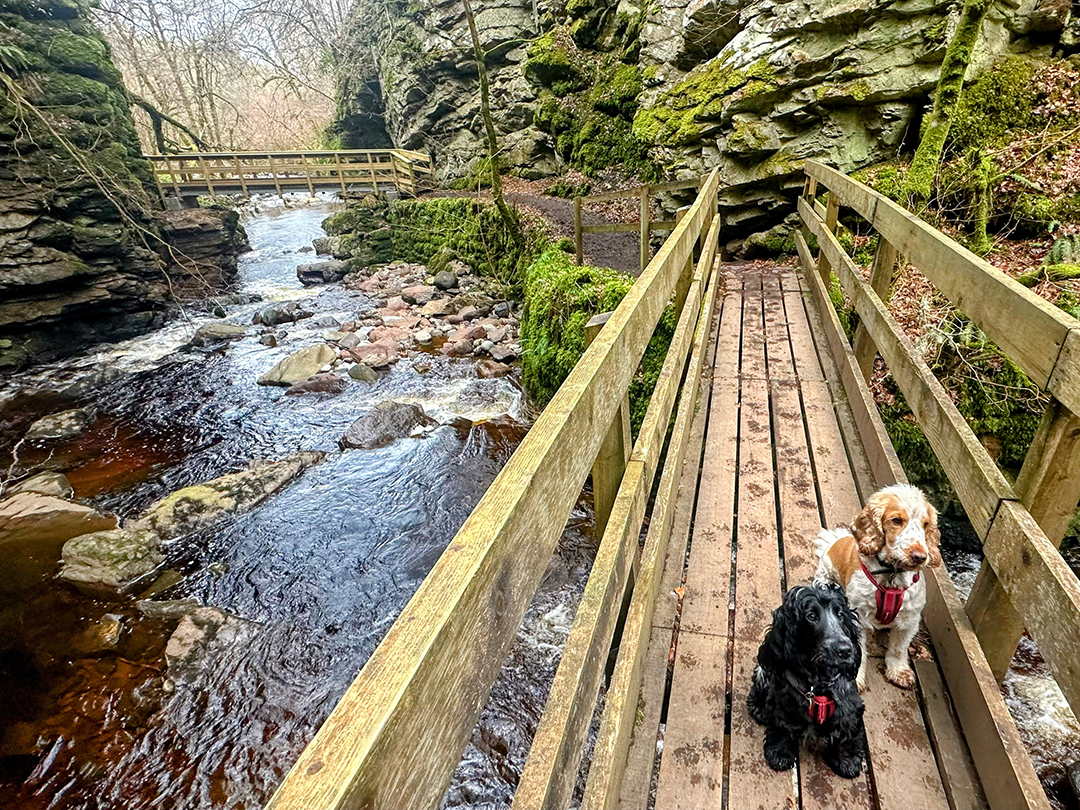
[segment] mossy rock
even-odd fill
[[[551,31],[539,37],[530,44],[523,68],[526,79],[535,85],[552,89],[558,96],[584,86],[585,79],[574,62],[567,47],[559,41],[556,31]]]

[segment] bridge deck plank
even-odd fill
[[[718,336],[709,415],[680,622],[673,647],[673,669],[655,803],[657,810],[676,808],[834,808],[841,810],[948,807],[916,692],[897,689],[884,680],[880,656],[871,662],[866,715],[872,774],[850,782],[835,776],[813,753],[803,751],[798,772],[772,773],[762,759],[763,730],[747,716],[745,702],[758,645],[783,588],[809,580],[817,564],[810,545],[819,525],[851,522],[873,485],[869,465],[854,433],[850,410],[829,381],[840,379],[823,343],[817,346],[820,325],[813,307],[806,305],[799,277],[787,270],[728,269],[727,290]]]

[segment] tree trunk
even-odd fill
[[[481,93],[481,112],[486,132],[493,198],[499,213],[510,233],[515,234],[519,232],[517,223],[506,204],[503,196],[499,163],[499,152],[496,134],[490,110],[488,77],[485,62],[485,55],[481,46],[470,0],[462,0],[471,36],[478,73]]]
[[[923,124],[920,142],[908,174],[904,190],[911,206],[923,204],[930,198],[954,111],[961,97],[965,75],[975,46],[978,41],[982,22],[993,0],[966,0],[958,27],[946,51],[932,108]]]

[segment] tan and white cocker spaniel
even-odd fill
[[[867,646],[870,636],[878,629],[891,630],[885,660],[885,677],[901,689],[914,687],[915,676],[909,662],[908,648],[919,628],[922,611],[926,601],[926,583],[921,571],[924,567],[941,565],[940,540],[936,511],[919,488],[906,484],[897,484],[880,490],[871,497],[850,528],[822,529],[813,545],[820,562],[814,580],[837,583],[845,591],[850,607],[858,614],[861,631],[862,660],[856,681],[860,691],[866,686]]]

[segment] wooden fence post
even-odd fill
[[[280,185],[274,159],[272,154],[268,154],[267,157],[276,192],[278,196],[283,196]]]
[[[835,192],[830,192],[825,219],[825,227],[831,233],[836,234],[839,209],[839,197]],[[831,285],[831,277],[832,269],[829,261],[823,252],[819,252],[818,272],[824,283],[827,290]]]
[[[576,262],[579,267],[583,264],[583,240],[582,217],[582,198],[579,196],[574,198],[574,231]],[[591,339],[587,332],[587,341]]]
[[[632,450],[631,426],[628,394],[624,394],[621,405],[606,432],[600,449],[592,467],[596,537],[602,538]],[[586,348],[590,345],[607,321],[611,313],[603,313],[593,317],[587,324],[585,330]]]
[[[681,312],[683,306],[691,283],[694,270],[694,263],[696,258],[692,251],[691,255],[676,284],[674,294],[676,313]],[[683,219],[691,207],[686,206],[677,210],[675,216],[676,228]],[[705,234],[704,229],[699,239]]]
[[[879,234],[879,244],[871,267],[870,286],[883,302],[887,303],[890,296],[893,274],[897,259],[897,252],[894,246]],[[860,323],[857,327],[853,342],[853,348],[857,362],[864,378],[869,382],[873,372],[876,347],[864,325]]]
[[[1021,501],[1054,546],[1059,546],[1080,500],[1080,418],[1055,399],[1051,399],[1027,454],[1014,488]],[[984,560],[965,607],[994,675],[1000,682],[1005,675],[1025,627],[991,566]]]
[[[641,186],[640,195],[640,239],[639,262],[639,273],[644,271],[650,259],[650,208],[651,194],[649,185]]]

